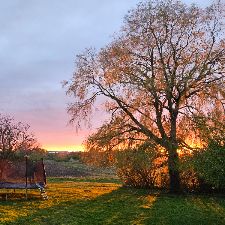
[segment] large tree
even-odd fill
[[[164,148],[168,157],[168,165],[171,191],[180,192],[179,161],[178,148],[187,144],[187,138],[194,128],[199,117],[210,118],[215,109],[224,115],[224,74],[224,61],[225,45],[223,29],[224,15],[223,5],[218,2],[205,9],[200,8],[194,5],[188,6],[179,1],[168,0],[164,1],[158,1],[146,1],[138,4],[136,8],[128,12],[121,31],[111,43],[97,52],[92,49],[87,49],[84,53],[77,56],[76,61],[76,69],[71,81],[67,82],[68,87],[67,92],[75,97],[76,101],[69,106],[68,111],[72,117],[72,121],[79,125],[81,120],[88,118],[95,106],[94,102],[100,97],[104,104],[106,111],[111,113],[112,118],[101,129],[104,135],[107,126],[110,131],[111,139],[117,137],[118,143],[121,135],[130,140],[148,141]]]

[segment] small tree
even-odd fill
[[[202,9],[194,5],[188,6],[178,1],[173,0],[159,1],[146,1],[138,5],[136,9],[130,11],[126,17],[121,32],[115,40],[97,53],[93,50],[89,49],[77,56],[75,73],[71,81],[67,83],[68,87],[67,93],[76,97],[75,103],[69,106],[68,111],[72,117],[71,122],[78,122],[82,119],[87,119],[94,107],[95,100],[99,97],[104,96],[106,111],[112,114],[112,119],[107,123],[110,128],[109,134],[116,130],[115,122],[121,121],[121,129],[117,136],[117,140],[123,139],[127,143],[126,135],[136,141],[141,137],[140,142],[154,142],[166,150],[170,180],[170,191],[175,192],[180,192],[180,182],[178,149],[184,146],[189,147],[186,141],[190,134],[198,135],[198,130],[194,130],[196,117],[208,118],[216,108],[223,115],[224,97],[224,63],[225,43],[223,33],[223,5],[215,3],[206,9]],[[110,140],[115,140],[116,136],[114,134]]]
[[[29,131],[29,125],[26,125],[20,122],[15,122],[13,118],[8,116],[4,116],[0,114],[0,158],[7,159],[5,158],[10,158],[14,157],[16,152],[20,152],[29,153],[33,148],[37,147],[37,143],[33,135]]]

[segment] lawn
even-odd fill
[[[11,224],[16,225],[20,224],[23,225],[29,224],[40,225],[59,225],[82,224],[87,225],[104,224],[119,224],[124,225],[128,224],[181,225],[197,225],[209,224],[207,225],[225,224],[225,198],[221,196],[199,196],[195,195],[177,196],[166,194],[161,194],[160,192],[127,188],[122,187],[118,182],[112,182],[104,180],[65,179],[56,178],[58,179],[49,179],[49,185],[47,191],[50,200],[40,200],[38,191],[29,192],[30,199],[26,201],[23,195],[17,195],[13,196],[7,201],[0,201],[0,224],[3,225]]]

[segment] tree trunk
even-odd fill
[[[180,177],[179,168],[179,157],[177,151],[177,147],[170,147],[168,148],[167,148],[169,156],[168,157],[168,165],[170,181],[170,192],[173,193],[180,193],[181,191]]]

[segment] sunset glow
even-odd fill
[[[0,225],[48,225],[101,224],[178,225],[225,224],[225,62],[225,0],[116,0],[112,1],[94,0],[43,0],[33,1],[11,0],[1,1],[0,14],[0,196]]]
[[[82,150],[81,144],[93,130],[83,127],[83,130],[78,133],[72,128],[67,125],[70,118],[66,111],[67,105],[70,101],[62,87],[62,81],[70,79],[74,71],[74,61],[75,55],[88,46],[95,46],[98,50],[110,41],[112,33],[119,30],[124,16],[128,9],[135,6],[139,1],[135,0],[129,1],[106,1],[100,6],[94,1],[88,1],[88,4],[83,1],[70,1],[66,4],[62,1],[56,1],[57,3],[53,6],[51,2],[41,1],[32,2],[32,4],[17,4],[17,1],[4,2],[1,13],[2,21],[7,21],[8,27],[3,22],[2,37],[0,44],[2,50],[0,57],[3,66],[1,68],[0,87],[1,102],[0,113],[14,117],[16,121],[20,121],[29,124],[33,133],[42,147],[48,150],[58,150],[62,151],[67,150],[73,151]],[[104,114],[100,111],[98,115],[94,115],[92,122],[99,127]],[[94,12],[87,15],[87,11]]]

